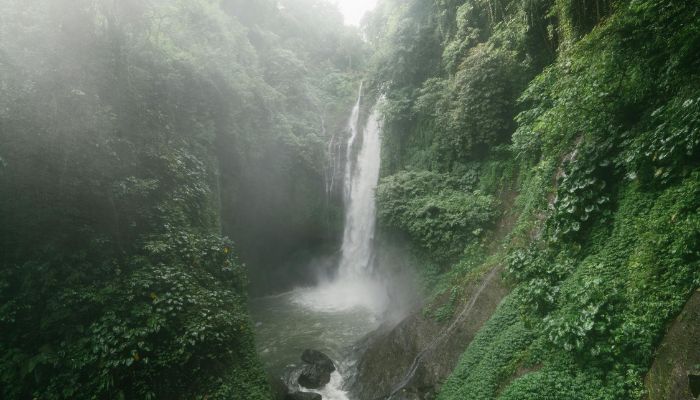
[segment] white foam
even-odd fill
[[[387,291],[383,283],[368,277],[363,277],[359,277],[337,279],[334,281],[321,283],[315,287],[298,289],[293,292],[292,297],[293,302],[307,309],[319,312],[344,312],[358,308],[362,308],[376,315],[380,314],[386,309],[388,301]]]
[[[342,389],[344,382],[342,376],[336,371],[331,374],[331,379],[329,383],[321,389],[316,390],[303,389],[300,391],[320,394],[324,400],[349,400],[348,393]]]
[[[379,113],[375,107],[362,134],[362,143],[356,160],[352,160],[353,148],[359,137],[359,116],[362,94],[361,90],[348,124],[351,134],[348,140],[345,173],[346,219],[338,271],[333,280],[322,282],[314,288],[297,289],[292,297],[294,302],[314,311],[331,312],[342,312],[362,307],[376,315],[381,314],[386,308],[388,301],[386,286],[375,276],[372,263],[376,213],[375,193],[379,178],[381,142],[380,138],[381,126]]]

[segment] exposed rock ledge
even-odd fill
[[[671,326],[657,351],[656,357],[646,378],[645,383],[649,393],[648,400],[693,400],[700,399],[700,291],[696,291],[687,303],[683,310]]]
[[[440,324],[429,318],[424,317],[421,312],[414,313],[394,327],[388,326],[381,327],[360,343],[357,348],[360,355],[357,364],[357,375],[351,385],[351,391],[357,398],[369,400],[392,398],[394,400],[433,399],[435,392],[455,367],[461,355],[485,322],[489,319],[508,292],[501,279],[501,268],[494,268],[480,281],[467,289],[468,299],[451,322]]]

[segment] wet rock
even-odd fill
[[[319,389],[325,385],[330,382],[331,371],[329,371],[325,368],[320,367],[317,365],[306,365],[302,369],[297,381],[303,387],[310,389]]]
[[[302,355],[301,358],[305,364],[301,371],[297,381],[301,386],[310,389],[318,389],[326,385],[330,380],[331,373],[336,370],[334,363],[329,357],[320,351],[312,350],[305,350]]]
[[[295,392],[297,393],[292,393],[287,395],[284,400],[322,400],[322,396],[319,394],[315,393],[299,392]]]
[[[330,373],[336,369],[332,360],[325,354],[319,351],[307,349],[303,353],[301,357],[302,361],[308,364],[314,365],[319,367],[323,370],[327,371]]]
[[[700,352],[700,301],[700,290],[697,290],[690,298],[681,313],[671,325],[663,340],[657,349],[655,359],[646,377],[645,382],[648,393],[648,400],[696,400],[700,394]]]
[[[508,291],[500,279],[500,268],[495,268],[467,288],[468,298],[460,307],[451,321],[447,324],[441,324],[419,311],[411,315],[396,325],[385,324],[356,345],[357,373],[349,382],[350,391],[356,398],[363,399],[387,398],[392,392],[396,400],[430,399],[439,388],[440,384],[452,373],[461,355],[483,325],[491,316]]]

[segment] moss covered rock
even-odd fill
[[[696,291],[678,317],[673,323],[657,351],[657,355],[645,380],[648,391],[648,400],[664,400],[668,399],[693,400],[700,398],[700,386],[698,382],[700,375],[700,291]]]

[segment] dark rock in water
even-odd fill
[[[310,389],[318,389],[326,385],[330,380],[330,376],[332,371],[328,371],[327,368],[324,368],[317,365],[306,365],[302,369],[297,381],[303,387]]]
[[[325,371],[332,372],[336,369],[332,360],[325,354],[319,351],[307,349],[303,353],[301,357],[302,361],[308,364],[314,365],[320,368]]]
[[[302,369],[297,380],[301,386],[310,389],[318,389],[326,385],[330,380],[331,373],[336,370],[334,363],[329,357],[320,351],[312,350],[305,350],[300,358],[307,364]]]
[[[285,398],[285,400],[322,400],[322,396],[321,395],[316,393],[296,392],[297,393],[288,394]]]

